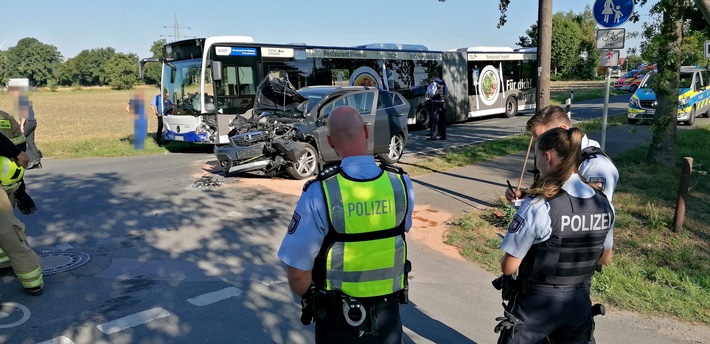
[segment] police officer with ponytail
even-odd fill
[[[536,141],[536,156],[541,175],[533,184],[510,225],[501,246],[505,253],[501,260],[501,272],[512,281],[513,289],[496,330],[501,332],[498,343],[543,343],[547,339],[554,343],[587,343],[590,338],[592,329],[592,310],[590,298],[589,281],[597,266],[608,264],[612,259],[614,210],[597,183],[589,183],[579,174],[580,146],[584,135],[580,129],[553,128],[543,133]]]
[[[329,133],[328,141],[342,159],[340,166],[325,171],[305,185],[278,253],[279,258],[286,264],[289,284],[293,291],[302,297],[302,322],[307,325],[314,320],[316,343],[402,343],[402,325],[398,305],[407,302],[407,274],[411,268],[408,261],[405,234],[411,227],[414,195],[410,179],[401,169],[388,165],[377,165],[372,155],[367,153],[368,130],[357,110],[349,107],[338,107],[331,112],[327,120]]]

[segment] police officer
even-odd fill
[[[401,169],[386,165],[378,166],[372,155],[367,153],[368,130],[357,110],[349,107],[338,107],[331,112],[327,123],[329,131],[328,141],[342,159],[340,166],[324,172],[306,184],[278,253],[279,258],[288,266],[288,281],[293,291],[303,298],[304,314],[301,320],[306,325],[314,318],[316,343],[402,343],[402,326],[399,311],[399,303],[406,303],[407,273],[410,269],[404,235],[411,227],[414,196],[410,179]],[[309,307],[314,307],[309,315],[305,315]]]
[[[429,109],[430,113],[430,124],[429,140],[436,140],[438,135],[440,140],[446,140],[446,118],[445,101],[444,97],[448,92],[446,85],[439,77],[438,71],[433,71],[430,76],[430,83],[427,88],[426,92],[426,96],[430,103]]]
[[[0,192],[0,268],[11,267],[26,291],[33,295],[41,295],[44,285],[39,259],[36,253],[27,246],[23,223],[16,218],[13,211],[14,191],[18,187],[23,175],[25,166],[30,162],[30,157],[24,152],[18,148],[4,135],[0,135],[0,184],[5,192]]]
[[[578,152],[584,135],[578,128],[565,129],[555,128],[545,132],[537,139],[536,150],[541,176],[532,186],[510,225],[501,246],[505,253],[501,260],[501,268],[504,275],[516,274],[514,291],[505,308],[504,316],[495,330],[501,331],[499,343],[538,343],[548,338],[554,343],[587,343],[591,333],[592,316],[588,282],[598,265],[608,264],[612,259],[614,211],[609,200],[599,190],[597,184],[584,182],[578,172],[580,156]]]
[[[602,187],[604,193],[610,201],[613,199],[613,194],[619,179],[619,172],[609,157],[601,148],[598,142],[590,139],[585,135],[581,141],[582,157],[579,168],[579,174],[584,177],[587,181],[597,184]],[[540,110],[540,111],[528,120],[526,127],[533,137],[536,138],[546,131],[550,129],[559,127],[565,129],[571,128],[571,122],[564,109],[558,106],[548,106]],[[524,192],[517,190],[514,194],[511,190],[507,190],[505,194],[506,198],[510,201],[524,197]]]

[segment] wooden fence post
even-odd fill
[[[682,164],[681,171],[680,180],[677,200],[674,218],[674,224],[673,231],[678,232],[682,230],[686,209],[686,200],[692,171],[693,161],[693,157],[684,157],[683,166]]]

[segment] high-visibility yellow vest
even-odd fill
[[[371,297],[389,295],[404,289],[405,281],[405,266],[407,251],[404,235],[404,222],[408,207],[405,183],[400,174],[384,170],[381,175],[373,180],[361,181],[351,179],[342,172],[321,181],[326,199],[330,227],[323,247],[319,256],[321,265],[315,267],[322,270],[314,275],[324,275],[324,283],[321,287],[325,290],[338,290],[352,297]]]

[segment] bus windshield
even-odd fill
[[[199,83],[201,68],[201,63],[200,59],[185,60],[170,62],[165,62],[163,66],[163,89],[169,93],[171,102],[176,106],[173,115],[199,115],[201,106],[199,94],[200,90],[200,83]]]

